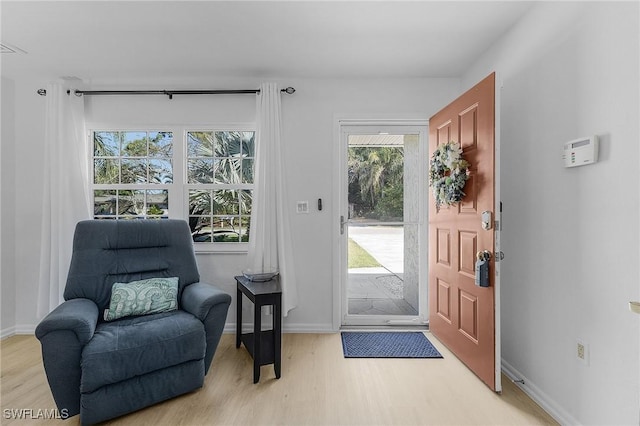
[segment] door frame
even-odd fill
[[[500,71],[495,71],[494,96],[494,198],[495,202],[494,211],[495,230],[494,237],[494,259],[497,259],[493,262],[494,270],[494,317],[495,363],[495,376],[496,392],[501,393],[502,389],[501,380],[502,369],[501,346],[501,282],[500,275],[502,260],[499,256],[502,254],[501,240],[503,223],[501,193],[500,153],[501,141],[501,108],[501,93],[503,86],[503,81]]]
[[[388,115],[378,118],[374,115],[366,115],[364,119],[360,117],[336,115],[334,119],[334,145],[333,156],[334,160],[333,173],[332,219],[333,249],[332,257],[333,263],[333,328],[336,332],[342,327],[343,311],[345,313],[347,268],[346,269],[347,240],[340,232],[340,216],[347,217],[348,207],[345,201],[347,146],[344,133],[345,129],[359,126],[378,127],[391,127],[396,126],[411,127],[421,134],[421,143],[419,149],[420,158],[424,160],[428,152],[428,119],[421,115],[393,118]],[[420,293],[419,300],[420,310],[417,318],[423,318],[425,324],[428,319],[427,280],[427,268],[429,263],[425,261],[420,263],[419,279]],[[426,194],[427,187],[425,183],[425,190],[420,192],[419,237],[421,241],[427,241],[427,222],[428,198]],[[420,180],[425,182],[427,166],[420,160]],[[424,251],[429,249],[424,245],[421,249],[420,258],[425,260]],[[418,326],[422,322],[413,322]]]

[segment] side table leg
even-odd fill
[[[282,322],[281,303],[281,294],[276,299],[274,310],[274,365],[275,375],[278,380],[281,376],[281,326]]]
[[[242,322],[242,298],[243,296],[241,291],[238,287],[237,292],[237,303],[236,310],[237,308],[236,321],[236,348],[239,348],[241,344]]]
[[[254,384],[258,383],[260,376],[261,354],[261,347],[260,343],[261,339],[261,305],[256,298],[254,305],[254,331],[253,335],[254,341],[254,351],[253,355],[254,363]]]

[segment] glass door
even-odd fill
[[[342,325],[366,325],[421,324],[425,318],[421,311],[424,284],[421,275],[421,265],[425,264],[420,242],[427,242],[422,234],[421,220],[423,197],[423,168],[421,162],[424,131],[413,126],[351,126],[343,128],[343,140],[346,151],[343,201],[345,209],[343,220],[344,254],[343,293]]]

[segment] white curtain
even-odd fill
[[[254,181],[255,187],[253,194],[248,261],[249,268],[255,272],[263,272],[275,269],[279,270],[283,296],[282,306],[285,317],[297,304],[297,282],[295,277],[289,213],[284,174],[286,167],[283,160],[284,151],[282,141],[281,104],[281,93],[275,83],[263,83],[257,98],[257,112],[258,122],[256,140],[256,157]]]
[[[46,118],[44,144],[44,164],[40,261],[40,270],[38,291],[37,314],[39,318],[43,317],[63,301],[63,293],[71,257],[73,236],[76,224],[79,220],[92,218],[89,191],[88,143],[85,132],[84,109],[83,97],[78,97],[72,92],[69,96],[64,82],[48,84],[46,95]]]

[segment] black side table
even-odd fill
[[[274,364],[276,378],[281,378],[281,325],[282,321],[281,308],[282,291],[278,277],[266,282],[253,282],[243,276],[236,276],[237,286],[237,318],[236,345],[238,349],[242,342],[254,360],[254,383],[258,383],[260,376],[260,365]],[[242,334],[242,305],[243,293],[254,305],[254,325],[253,332]],[[261,330],[261,308],[266,305],[273,305],[273,321],[271,330]]]

